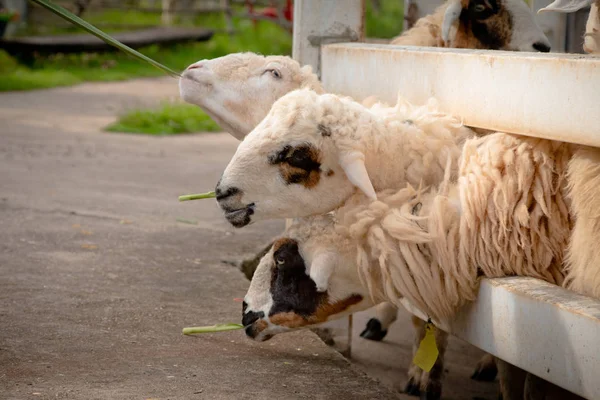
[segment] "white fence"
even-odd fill
[[[410,47],[357,43],[363,40],[364,0],[296,0],[294,14],[294,57],[303,64],[311,64],[319,73],[326,89],[331,92],[351,96],[357,100],[373,95],[393,104],[400,89],[405,98],[418,104],[433,96],[437,98],[443,111],[462,117],[467,125],[513,133],[600,147],[600,58],[580,55],[523,53]],[[476,302],[464,309],[452,324],[442,328],[484,350],[559,386],[588,399],[600,399],[600,301],[583,296],[532,278],[484,279]],[[406,303],[407,310],[423,318],[423,313]]]

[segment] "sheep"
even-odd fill
[[[233,54],[209,60],[202,60],[192,64],[183,72],[179,82],[180,96],[185,101],[199,106],[221,127],[239,140],[243,139],[266,115],[274,102],[283,95],[297,89],[307,87],[318,93],[324,93],[321,83],[310,66],[301,66],[297,61],[285,56],[261,56],[250,52]]]
[[[419,46],[484,49],[550,52],[550,42],[534,19],[533,13],[522,0],[450,0],[437,8],[435,12],[418,20],[413,27],[391,41],[391,45],[415,45]]]
[[[230,224],[239,228],[264,219],[301,217],[329,212],[337,208],[358,188],[372,199],[376,199],[375,191],[410,183],[416,186],[422,183],[426,185],[435,184],[441,180],[447,155],[458,160],[464,141],[475,134],[456,118],[438,112],[433,103],[417,108],[400,99],[394,108],[368,109],[351,99],[330,94],[318,94],[308,89],[299,89],[284,96],[275,102],[269,113],[240,144],[216,186],[216,199]]]
[[[537,12],[550,11],[565,12],[565,13],[577,11],[585,7],[590,6],[590,10],[586,24],[586,30],[584,36],[583,50],[587,53],[596,54],[600,53],[600,0],[556,0],[546,7],[542,8]]]
[[[302,87],[307,87],[319,93],[323,92],[319,82],[309,67],[302,67],[289,57],[275,56],[264,57],[251,53],[238,53],[210,60],[204,60],[191,65],[184,73],[180,81],[180,90],[182,98],[186,101],[197,105],[203,108],[234,136],[241,139],[264,117],[275,99],[292,90]],[[370,320],[361,334],[362,337],[379,340],[383,339],[389,326],[396,319],[397,309],[388,303],[383,303],[374,307],[378,318]],[[406,392],[418,395],[422,372],[415,366],[411,366],[409,378],[406,387]],[[254,259],[242,261],[242,270],[250,280],[260,259],[270,248],[273,243],[269,243]],[[383,107],[372,98],[363,99],[363,104],[376,109]],[[419,326],[414,320],[417,339],[425,325]],[[488,380],[493,380],[496,371],[487,374]],[[486,371],[491,369],[478,366],[476,373],[481,370]],[[240,106],[252,102],[251,109]],[[491,364],[486,362],[478,364],[486,366]]]
[[[480,277],[496,277],[518,275],[535,277],[559,285],[565,280],[562,265],[572,225],[567,196],[567,171],[573,148],[563,143],[499,133],[471,139],[465,143],[457,181],[453,179],[449,168],[443,183],[437,190],[407,188],[378,192],[375,202],[359,191],[332,213],[297,219],[261,261],[244,299],[242,319],[247,335],[257,340],[266,340],[275,334],[311,326],[364,309],[379,301],[389,301],[399,306],[399,298],[406,298],[437,321],[446,322],[452,319],[458,309],[475,298]],[[509,400],[515,391],[510,380],[501,374],[502,398]],[[430,379],[425,394],[438,399],[441,386],[439,379]],[[442,370],[437,363],[429,373],[441,377]],[[443,342],[439,353],[443,360]]]
[[[264,57],[249,53],[238,53],[210,60],[202,60],[189,66],[180,78],[180,94],[185,101],[200,106],[223,128],[240,140],[255,127],[268,111],[274,100],[288,92],[301,87],[308,87],[320,93],[324,92],[317,77],[308,66],[302,67],[289,57],[275,56]],[[423,40],[431,32],[439,34],[441,24],[448,27],[453,25],[458,14],[440,12],[447,7],[442,5],[436,14],[422,18],[415,27],[391,41],[391,44],[436,46],[527,51],[550,51],[549,41],[535,22],[530,10],[519,0],[508,0],[504,2],[487,2],[479,0],[463,2],[466,18],[459,21],[456,29],[446,35],[445,40]],[[396,319],[396,309],[383,304],[376,309],[377,317],[369,321],[361,336],[368,339],[381,340],[386,335],[388,326]],[[489,363],[482,362],[473,376],[477,379],[494,379],[494,373],[489,374]],[[248,273],[253,273],[264,251],[260,251],[253,259],[246,260],[241,264]],[[362,104],[369,106],[374,102],[374,98],[366,98]],[[447,9],[457,9],[456,5]]]
[[[270,125],[278,120],[280,114],[293,121],[293,114],[286,105],[280,107],[279,103],[290,103],[289,98],[302,98],[309,96],[306,100],[311,107],[322,108],[325,113],[333,113],[331,107],[354,108],[365,114],[367,118],[376,117],[395,127],[387,133],[380,128],[365,134],[377,143],[383,153],[377,153],[376,157],[379,164],[369,166],[382,172],[391,165],[397,166],[384,183],[375,183],[376,187],[392,187],[407,180],[416,185],[423,180],[426,184],[439,182],[443,174],[443,164],[446,154],[451,153],[454,160],[459,156],[461,144],[465,138],[473,135],[470,130],[462,126],[458,120],[439,114],[431,104],[427,107],[413,108],[401,100],[393,113],[387,108],[378,109],[375,105],[370,111],[348,99],[340,99],[332,95],[317,95],[307,90],[287,94],[275,104],[270,114],[260,123],[275,131]],[[226,169],[216,189],[217,199],[226,213],[234,211],[234,224],[245,223],[245,216],[239,221],[239,205],[232,202],[248,195],[243,188],[229,187],[227,179],[228,173],[237,180],[243,181],[246,177],[240,174],[258,172],[261,166],[275,165],[284,177],[290,175],[288,167],[281,168],[279,159],[290,156],[298,159],[291,162],[299,166],[305,165],[309,169],[315,167],[315,160],[311,161],[302,158],[302,153],[312,154],[316,148],[306,146],[304,142],[295,150],[291,146],[279,146],[278,139],[268,135],[258,139],[254,137],[263,125],[259,125],[240,145],[230,164],[240,163],[238,167]],[[326,168],[318,168],[323,171],[323,179],[329,180],[319,189],[338,195],[344,190],[353,191],[352,184],[344,178],[345,172],[337,171],[335,166],[331,165]],[[316,136],[328,139],[334,136],[344,135],[333,123],[332,116],[325,115],[324,121],[304,120],[296,124],[299,128],[311,123],[316,133],[320,127],[325,134],[320,133]],[[428,385],[429,375],[414,366],[409,369],[410,373],[405,389],[406,393],[417,394]],[[477,373],[484,373],[484,377],[491,381],[495,376],[495,366],[489,356],[479,363]],[[284,194],[289,186],[279,177],[274,177],[275,185],[272,192],[264,189],[258,190],[258,194],[263,194],[268,202],[273,202],[271,193],[278,191],[276,185],[281,184]],[[258,149],[250,143],[257,140],[269,142],[271,150],[260,150],[261,154],[253,154],[251,149]],[[377,310],[383,310],[381,318],[387,313],[395,316],[396,310],[388,305],[382,303]],[[305,117],[310,118],[307,105],[300,104],[301,107],[292,106]],[[236,158],[247,143],[252,147],[246,151],[246,157],[241,160]],[[410,155],[406,164],[398,160],[397,154],[406,153]],[[338,188],[332,188],[331,179],[337,174],[340,178]],[[336,207],[335,203],[314,212],[325,212]],[[315,170],[302,179],[317,179]],[[415,323],[419,333],[424,332],[424,323],[420,327]],[[311,187],[307,199],[313,196],[315,188]],[[261,173],[262,182],[268,182],[268,177]],[[315,205],[315,200],[309,200],[308,205]],[[419,143],[412,150],[410,143]],[[325,100],[324,104],[319,104],[318,98]],[[349,126],[350,122],[344,119],[343,124]],[[290,138],[297,134],[290,131]],[[414,160],[418,161],[409,166],[409,162]],[[360,123],[367,128],[366,121]],[[288,209],[283,216],[289,216]],[[367,167],[370,161],[367,156]],[[388,161],[390,157],[396,161]],[[351,173],[357,171],[350,168]],[[263,200],[257,200],[258,205]],[[346,190],[339,187],[346,186]],[[280,210],[278,203],[276,210]]]

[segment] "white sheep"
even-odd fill
[[[542,8],[537,12],[550,11],[554,11],[568,13],[577,11],[585,7],[590,6],[590,10],[586,24],[586,30],[584,36],[583,50],[587,53],[595,54],[600,53],[600,0],[556,0],[546,7]]]
[[[320,82],[309,66],[301,66],[297,61],[285,56],[263,56],[248,52],[232,54],[209,60],[202,60],[190,65],[183,73],[179,81],[180,95],[184,101],[200,106],[219,126],[241,141],[266,115],[275,101],[285,94],[300,88],[309,88],[318,93],[324,92]]]
[[[289,57],[277,56],[265,57],[250,53],[237,53],[211,60],[202,60],[189,66],[180,80],[180,91],[183,99],[202,108],[223,128],[240,140],[255,127],[266,114],[274,101],[286,93],[305,86],[319,92],[323,92],[316,76],[308,66],[302,67]],[[490,2],[479,0],[471,0],[460,3],[467,18],[458,20],[458,14],[449,11],[458,10],[457,3],[447,4],[439,8],[437,12],[418,21],[416,26],[393,40],[391,44],[533,51],[549,51],[549,41],[533,19],[533,15],[521,0],[508,0],[501,2]],[[377,317],[370,320],[361,336],[373,340],[380,340],[386,335],[388,327],[396,319],[396,310],[388,304],[382,304],[375,309]],[[484,361],[477,368],[473,378],[489,380],[494,378],[493,365]],[[246,260],[241,264],[250,274],[254,271],[262,254],[269,248],[270,244],[252,259]],[[411,377],[406,390],[414,393],[419,379]],[[372,105],[374,98],[366,98],[362,104]],[[444,38],[440,39],[442,25],[447,30]],[[483,25],[487,29],[477,29]],[[411,382],[417,380],[416,385]]]
[[[208,111],[210,115],[234,136],[241,139],[265,116],[276,99],[293,90],[303,87],[309,88],[322,93],[318,79],[309,67],[301,67],[296,61],[284,56],[262,56],[251,53],[237,53],[210,60],[203,60],[191,65],[184,73],[180,83],[181,96],[186,101],[197,105]],[[396,319],[397,308],[388,303],[383,303],[375,307],[376,318],[371,319],[361,334],[362,337],[374,340],[381,340],[387,333],[388,327]],[[408,380],[405,389],[407,393],[418,395],[422,383],[426,386],[421,370],[411,363]],[[477,366],[474,376],[492,380],[495,376],[495,367],[487,356]],[[242,261],[242,270],[250,280],[260,259],[270,248],[273,243],[269,243],[254,259]],[[421,337],[425,325],[414,318],[413,323],[416,331],[415,338]],[[366,98],[363,103],[375,109],[383,108],[372,98]],[[254,107],[243,107],[251,102]]]
[[[534,19],[534,15],[527,5],[523,0],[498,0],[494,1],[476,0],[449,0],[438,7],[434,13],[418,20],[413,27],[390,42],[394,45],[412,45],[432,47],[466,48],[523,51],[533,51],[550,52],[550,42]]]
[[[495,277],[518,275],[535,277],[557,284],[563,281],[562,263],[568,243],[572,223],[568,208],[566,177],[572,147],[558,142],[495,133],[491,135],[466,141],[457,182],[450,179],[451,169],[440,190],[416,190],[411,187],[377,192],[377,202],[359,192],[333,213],[297,219],[261,261],[244,300],[243,323],[249,336],[263,341],[277,333],[308,327],[364,309],[380,301],[389,301],[399,305],[399,299],[405,297],[435,319],[445,321],[452,319],[458,309],[475,298],[480,276]],[[515,383],[501,373],[502,398],[509,400]],[[441,385],[426,388],[427,395],[438,395]],[[436,364],[430,373],[441,377],[440,365]],[[440,384],[438,379],[428,379],[430,385]],[[326,290],[318,290],[326,282]]]
[[[465,140],[473,135],[472,131],[461,124],[457,118],[438,112],[433,103],[416,108],[401,99],[394,108],[367,108],[349,98],[328,94],[319,95],[309,89],[301,89],[292,92],[277,100],[264,120],[241,142],[216,187],[216,198],[228,221],[238,228],[253,222],[266,219],[300,217],[325,213],[336,209],[358,188],[372,199],[376,199],[375,191],[396,187],[406,183],[431,185],[441,182],[447,157],[457,160]]]

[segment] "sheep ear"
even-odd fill
[[[595,0],[555,0],[554,2],[547,6],[538,10],[538,13],[545,11],[553,11],[567,13],[574,12],[592,4]]]
[[[462,5],[461,0],[450,0],[445,12],[442,24],[442,38],[447,46],[450,44],[450,30],[453,25],[458,19],[462,11]]]
[[[340,165],[353,185],[357,187],[367,195],[371,200],[377,200],[377,197],[371,181],[367,172],[364,160],[364,154],[357,151],[350,152],[346,152],[340,155],[339,161]]]
[[[333,272],[335,267],[335,255],[331,253],[325,252],[316,255],[311,264],[309,275],[311,279],[316,283],[317,292],[326,292],[328,287],[329,279]]]

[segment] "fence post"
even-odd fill
[[[364,20],[365,0],[345,0],[341,2],[326,0],[295,0],[294,5],[293,38],[293,58],[303,65],[311,65],[316,73],[320,76],[320,61],[321,45],[330,43],[364,41]]]

